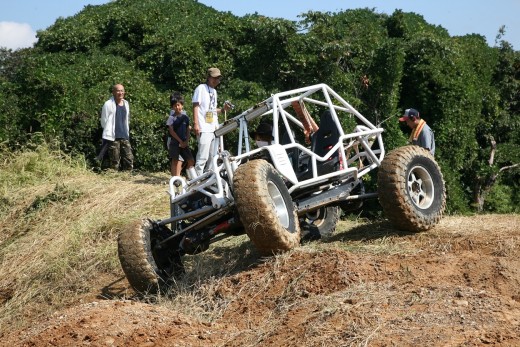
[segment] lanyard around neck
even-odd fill
[[[207,83],[206,85],[207,89],[210,98],[209,109],[209,110],[213,110],[216,109],[216,99],[215,92],[214,88],[211,88],[213,91],[214,92],[210,91],[210,87]]]
[[[423,119],[421,119],[415,129],[412,130],[409,141],[415,141],[418,139],[419,135],[423,129],[426,123]]]

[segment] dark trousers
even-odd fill
[[[110,143],[108,150],[109,157],[110,163],[110,168],[116,170],[133,170],[133,161],[134,159],[131,146],[130,141],[125,139],[117,139]]]

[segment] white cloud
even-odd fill
[[[10,22],[4,21],[0,23],[0,47],[4,47],[15,50],[20,48],[24,48],[31,47],[37,41],[36,34],[33,30],[29,24],[24,23]]]

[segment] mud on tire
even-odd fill
[[[386,155],[378,172],[378,197],[387,218],[391,221],[393,225],[400,229],[414,232],[428,230],[438,223],[445,209],[446,201],[445,185],[441,171],[433,156],[426,150],[418,146],[406,146],[395,149]]]
[[[271,164],[264,160],[253,160],[239,166],[234,176],[234,190],[237,209],[246,232],[261,255],[267,255],[287,251],[299,245],[300,241],[300,228],[293,202],[283,180]]]
[[[169,282],[173,277],[183,272],[182,263],[175,247],[171,248],[167,246],[163,248],[158,247],[158,242],[173,234],[168,228],[155,225],[148,219],[144,219],[133,222],[124,230],[118,235],[118,254],[121,265],[126,276],[131,286],[140,294],[154,294],[164,290],[168,287]]]

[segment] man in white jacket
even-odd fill
[[[112,89],[113,96],[105,102],[102,108],[101,119],[101,125],[103,129],[102,139],[104,144],[108,149],[110,164],[110,168],[117,170],[133,170],[133,154],[129,139],[129,126],[130,114],[129,103],[124,99],[125,91],[124,86],[120,84],[115,84]]]

